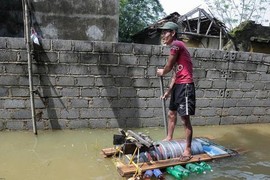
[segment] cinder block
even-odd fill
[[[131,43],[117,43],[113,44],[114,46],[115,51],[114,51],[115,53],[126,54],[133,54],[133,44]]]
[[[140,44],[134,44],[133,49],[134,47],[134,54],[147,55],[151,55],[152,51],[152,47],[150,45]]]
[[[8,110],[4,109],[3,100],[0,100],[1,105],[0,106],[1,110],[0,108],[0,116],[1,114],[0,119],[8,119],[12,118],[11,113],[12,115],[13,110]]]
[[[89,119],[89,124],[90,128],[94,129],[97,128],[110,128],[125,127],[124,125],[123,127],[123,123],[119,123],[120,120],[116,119],[118,120],[114,119],[91,119],[90,121]]]
[[[110,68],[106,65],[102,65],[104,66],[100,65],[96,66],[98,65],[91,65],[87,67],[89,72],[88,75],[99,75],[99,76],[103,75],[107,75],[108,74],[108,70]]]
[[[52,40],[50,39],[41,39],[43,38],[39,39],[39,41],[40,45],[35,44],[33,43],[34,50],[36,51],[40,51],[51,50],[52,46]]]
[[[57,52],[41,52],[37,54],[37,58],[35,59],[38,64],[38,65],[42,66],[43,64],[43,66],[47,63],[57,63],[59,60],[59,53]]]
[[[59,55],[59,59],[60,63],[78,63],[79,61],[80,54],[79,53],[75,53],[75,52],[70,53],[64,52],[66,53],[60,53]]]
[[[153,98],[154,96],[154,91],[153,90],[145,89],[139,89],[137,92],[136,98],[137,97],[141,98],[142,97],[149,98]]]
[[[206,119],[203,117],[195,117],[191,119],[192,125],[197,126],[202,126],[206,125]]]
[[[103,87],[105,88],[100,88],[100,96],[103,97],[118,97],[118,88],[112,87]]]
[[[212,82],[214,81],[208,80],[200,80],[198,83],[198,87],[204,89],[206,88],[207,89],[212,87]]]
[[[138,98],[134,97],[136,98],[121,98],[122,101],[119,102],[120,105],[126,104],[127,106],[125,107],[138,107],[142,108],[151,107],[156,107],[157,105],[157,104],[154,106],[149,105],[152,103],[148,102],[151,100],[148,100],[153,98]],[[118,106],[121,107],[123,106]],[[158,107],[160,107],[159,105]]]
[[[81,89],[81,96],[84,97],[96,97],[100,96],[100,93],[99,88],[93,88],[89,87],[91,88],[85,88]]]
[[[79,111],[80,115],[80,119],[95,119],[99,117],[101,116],[99,116],[99,112],[98,108],[80,108]]]
[[[241,61],[248,61],[252,59],[251,54],[250,52],[245,52],[239,51],[237,57],[238,60]]]
[[[66,87],[68,88],[63,88],[61,92],[61,95],[65,97],[79,97],[80,95],[80,89],[79,88],[71,87]]]
[[[128,70],[126,67],[118,66],[109,66],[108,69],[108,74],[112,76],[127,76]]]
[[[222,79],[221,80],[219,79],[215,80],[214,79],[212,86],[214,89],[225,89],[226,88],[226,84],[227,84],[226,80]]]
[[[163,55],[168,56],[170,52],[170,47],[168,46],[161,46],[161,55]]]
[[[211,50],[210,50],[203,48],[197,48],[194,53],[194,58],[202,58],[211,59]]]
[[[137,87],[135,88],[140,87],[149,87],[150,85],[150,80],[149,79],[141,78],[134,78],[133,81],[133,87]]]
[[[15,99],[5,99],[4,102],[4,108],[7,109],[11,109],[24,108],[25,106],[25,100]]]
[[[224,108],[231,107],[236,107],[237,104],[239,100],[238,98],[233,98],[229,99],[224,99]]]
[[[227,125],[234,124],[234,120],[235,116],[227,116],[225,117],[221,117],[220,122],[219,124],[222,125]]]
[[[137,56],[131,55],[120,55],[119,60],[119,64],[122,65],[134,65],[138,64],[139,58]]]
[[[259,119],[259,123],[269,123],[270,121],[270,115],[263,115],[265,116],[260,116]]]
[[[5,70],[7,74],[27,74],[28,72],[28,68],[27,64],[6,64],[5,66]]]
[[[11,116],[13,118],[17,120],[20,119],[31,119],[32,117],[31,113],[31,109],[16,109],[12,111]]]
[[[70,70],[70,66],[65,64],[58,65],[56,64],[49,64],[48,67],[48,74],[53,75],[58,74],[62,74],[66,75],[69,74]]]
[[[76,98],[73,98],[75,99],[69,99],[69,107],[72,108],[88,108],[89,106],[89,101],[86,99],[78,98],[80,99]],[[79,109],[78,110],[79,112]]]
[[[23,38],[7,38],[7,48],[10,49],[22,49],[26,50],[26,46],[25,39]]]
[[[48,101],[48,106],[46,107],[51,108],[57,108],[64,109],[62,108],[66,109],[67,105],[67,99],[65,98],[49,98]]]
[[[254,86],[253,83],[247,82],[243,82],[240,84],[240,88],[244,90],[249,90],[253,89]]]
[[[205,125],[221,125],[219,124],[220,122],[220,117],[207,117],[205,121]]]
[[[70,40],[63,40],[55,39],[53,40],[52,41],[52,50],[55,51],[71,51],[72,49],[72,41]]]
[[[163,68],[165,65],[168,57],[166,56],[151,56],[150,59],[149,66],[152,67],[150,66],[155,66],[155,68]]]
[[[246,124],[247,122],[247,116],[234,116],[234,120],[233,124]]]
[[[251,60],[250,61],[258,63],[261,63],[263,60],[264,54],[262,53],[252,53],[251,56]]]
[[[158,116],[157,118],[143,118],[139,119],[140,122],[142,127],[157,127],[162,126],[163,120],[163,119]]]
[[[93,50],[93,42],[89,41],[77,41],[73,40],[74,48],[75,51],[84,52],[84,51],[88,52],[92,52]]]
[[[187,48],[189,53],[192,58],[194,57],[194,52],[197,50],[195,48],[191,48],[189,47]]]
[[[30,92],[29,94],[29,88],[25,87],[26,88],[20,87],[21,88],[17,87],[13,87],[15,88],[11,88],[11,93],[12,97],[29,97]],[[0,89],[0,97],[1,95],[1,87]]]
[[[100,59],[98,63],[102,65],[118,65],[119,63],[119,56],[115,54],[102,54],[101,56],[100,54]]]
[[[75,84],[74,77],[72,76],[58,76],[54,79],[56,79],[56,85],[61,86],[74,86]]]
[[[110,105],[112,104],[112,100],[111,98],[107,98],[93,97],[90,101],[90,107],[97,108],[101,108],[106,107],[104,108],[111,107]]]
[[[99,54],[87,53],[80,53],[80,63],[83,64],[91,64],[95,65],[98,64],[100,55]]]
[[[150,57],[148,56],[144,56],[136,55],[137,59],[137,62],[136,62],[138,66],[143,66],[147,67],[149,63],[150,59]]]
[[[12,50],[8,50],[7,49],[3,50],[0,50],[0,62],[16,62],[17,60],[17,52]]]
[[[113,43],[111,42],[104,42],[100,41],[96,41],[93,43],[94,47],[93,52],[97,52],[108,53],[112,53],[113,51]]]
[[[126,127],[129,128],[141,128],[142,126],[141,120],[140,119],[128,118],[126,121]]]
[[[4,130],[5,129],[4,120],[2,119],[0,119],[0,131]]]
[[[245,116],[249,116],[253,115],[253,113],[254,107],[241,107],[236,109],[239,113],[240,112],[239,116],[240,115]],[[234,109],[236,108],[232,108]]]
[[[219,79],[221,76],[221,72],[218,70],[210,70],[206,71],[206,78],[209,79]]]
[[[6,120],[6,124],[5,127],[10,130],[22,130],[24,126],[24,122],[19,120],[8,120],[7,122]]]
[[[260,116],[256,116],[252,115],[251,116],[247,116],[246,119],[246,124],[260,123],[259,122],[260,120]]]
[[[211,50],[210,54],[211,52],[211,59],[218,59],[219,61],[223,59],[225,53],[228,53],[225,51],[212,49]]]
[[[84,77],[78,77],[74,76],[75,86],[78,87],[91,87],[95,85],[95,78],[93,77],[88,77],[90,76]]]
[[[117,83],[116,85],[115,81],[116,81],[120,78],[106,77],[97,77],[94,79],[94,83],[92,83],[92,86],[100,87],[109,86],[113,86],[115,85],[117,87],[122,85],[122,83]],[[128,80],[128,78],[125,78],[121,80],[126,80],[126,79]],[[124,84],[123,84],[124,86],[126,85]],[[128,82],[128,81],[124,81],[127,82]]]
[[[263,63],[265,63],[270,64],[270,54],[264,54],[263,61],[262,59]]]
[[[156,55],[157,56],[161,55],[162,46],[158,45],[152,45],[152,55]]]
[[[7,38],[3,37],[0,37],[0,49],[6,49],[7,47]],[[1,54],[1,53],[0,52],[0,54]]]
[[[122,97],[136,97],[137,93],[136,89],[131,87],[132,88],[127,88],[123,87],[125,88],[120,88],[120,92],[119,96]]]
[[[9,89],[6,87],[0,87],[0,96],[1,98],[6,97],[10,96],[9,95]]]
[[[87,128],[89,128],[89,120],[83,120],[79,119],[81,120],[70,120],[68,123],[67,128],[72,129]]]
[[[87,66],[76,64],[72,65],[70,65],[69,68],[69,73],[67,74],[74,75],[88,75],[92,72],[91,71],[88,66]]]
[[[144,67],[128,67],[127,70],[128,68],[127,73],[128,71],[128,76],[131,77],[145,77],[145,71],[146,71]]]
[[[62,115],[58,118],[65,119],[78,119],[79,117],[79,111],[76,107],[76,109],[74,108],[70,108],[72,109],[62,109],[60,113]]]

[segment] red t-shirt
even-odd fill
[[[175,84],[193,83],[193,66],[192,62],[191,57],[185,45],[182,41],[175,40],[174,42],[173,40],[170,50],[170,54],[176,56],[178,56],[177,59],[174,69],[176,76]]]

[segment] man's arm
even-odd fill
[[[170,95],[174,84],[175,83],[176,75],[174,71],[173,72],[172,76],[171,81],[167,90],[161,98],[163,99],[167,99]]]
[[[163,69],[158,69],[157,71],[157,75],[159,76],[163,76],[171,71],[176,61],[177,57],[176,55],[169,55],[168,60],[166,64]]]

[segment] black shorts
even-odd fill
[[[194,83],[189,83],[191,84],[175,84],[173,87],[171,94],[170,102],[169,106],[169,110],[178,112],[180,116],[193,115],[195,114],[196,99],[195,98],[195,88]]]

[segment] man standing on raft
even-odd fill
[[[193,132],[192,126],[190,120],[190,115],[195,115],[195,88],[193,80],[193,66],[191,58],[189,53],[185,45],[182,41],[177,40],[178,24],[171,22],[167,22],[161,28],[157,28],[161,30],[161,37],[164,44],[170,46],[170,53],[166,64],[163,69],[157,69],[157,76],[163,76],[168,73],[173,69],[172,77],[171,82],[168,89],[161,98],[167,99],[171,95],[169,107],[168,118],[168,132],[167,136],[164,140],[170,141],[173,137],[173,134],[177,120],[177,111],[181,118],[184,126],[186,138],[186,147],[181,157],[180,156],[180,161],[188,161],[192,158],[191,149],[191,144],[192,140]]]

